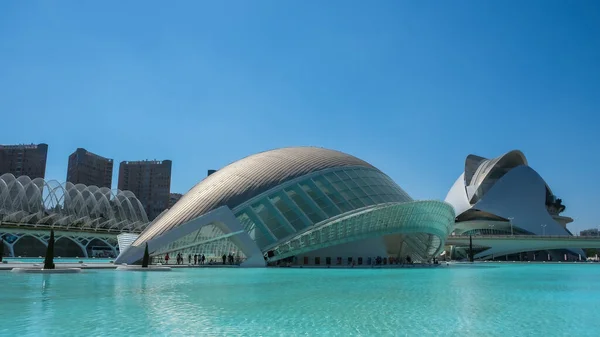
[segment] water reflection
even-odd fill
[[[78,275],[24,275],[0,274],[0,335],[36,336],[64,334],[102,336],[143,335],[340,335],[433,335],[437,336],[554,335],[568,327],[573,335],[584,336],[587,329],[600,328],[600,323],[592,317],[600,297],[600,290],[591,290],[589,280],[600,278],[600,270],[594,266],[553,266],[527,267],[522,265],[493,268],[448,268],[401,270],[349,270],[271,269],[251,270],[201,269],[172,271],[168,273],[138,272],[91,271]],[[540,327],[540,319],[549,323]]]

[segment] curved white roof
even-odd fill
[[[228,165],[207,177],[187,192],[168,212],[152,223],[148,230],[143,233],[137,241],[146,240],[156,235],[225,205],[232,209],[248,200],[270,189],[293,179],[315,172],[330,168],[341,167],[360,166],[377,170],[374,166],[353,156],[338,151],[314,147],[287,147],[259,153],[244,158]],[[153,233],[148,233],[151,227]]]

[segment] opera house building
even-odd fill
[[[313,147],[291,147],[268,151],[249,156],[226,166],[205,178],[192,188],[171,208],[149,224],[127,249],[121,252],[115,263],[134,263],[142,259],[146,245],[155,261],[167,256],[204,254],[209,259],[219,259],[224,255],[231,255],[240,260],[242,266],[255,267],[287,261],[302,265],[354,265],[371,264],[376,257],[383,264],[409,261],[420,262],[430,261],[444,250],[446,239],[454,229],[455,211],[451,204],[441,201],[415,201],[385,173],[363,160],[338,151]]]
[[[445,201],[452,205],[456,214],[455,226],[452,235],[505,235],[568,236],[572,235],[567,226],[573,219],[560,215],[565,209],[561,199],[557,198],[544,180],[529,164],[525,156],[521,151],[515,150],[492,159],[471,155],[466,158],[464,171],[458,178],[447,195]],[[515,240],[511,242],[507,241],[488,247],[478,247],[474,255],[476,259],[482,259],[543,260],[563,260],[567,255],[574,259],[586,256],[581,249],[564,248],[547,251],[536,251],[523,244],[524,241]],[[456,259],[466,258],[466,247],[451,247],[451,258]]]

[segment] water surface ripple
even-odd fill
[[[469,336],[596,336],[600,328],[600,320],[596,319],[600,297],[600,265],[547,264],[535,265],[510,264],[426,269],[188,269],[162,273],[125,272],[90,270],[78,275],[26,275],[0,272],[0,336],[124,336],[129,335],[162,336]]]

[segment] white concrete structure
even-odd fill
[[[2,174],[0,178],[0,221],[5,225],[29,227],[44,227],[60,228],[66,230],[81,230],[115,232],[128,231],[141,232],[149,222],[143,207],[141,203],[132,192],[79,184],[75,185],[69,182],[62,184],[54,180],[46,181],[41,178],[31,179],[27,176],[16,177],[11,174]]]
[[[461,235],[503,234],[516,235],[571,235],[565,224],[573,220],[559,215],[564,209],[561,200],[556,198],[549,187],[539,174],[529,166],[527,160],[521,151],[512,151],[493,159],[488,159],[470,154],[466,160],[464,172],[458,178],[450,190],[445,200],[453,206],[457,215],[454,234]],[[497,246],[492,246],[484,253],[488,255],[493,254],[497,255],[515,253],[514,246],[508,252]],[[529,251],[536,248],[526,246],[522,240],[523,246],[515,250],[523,252]],[[573,254],[584,254],[580,249],[571,250]]]
[[[126,250],[139,236],[139,234],[131,233],[124,233],[117,235],[117,239],[119,248],[119,251],[122,252]]]
[[[220,260],[223,255],[237,256],[244,261],[241,266],[264,266],[266,262],[293,261],[300,264],[329,264],[332,260],[355,261],[358,265],[374,257],[404,261],[408,255],[413,261],[427,261],[443,250],[445,240],[452,228],[455,213],[449,204],[437,201],[415,201],[385,174],[365,161],[337,151],[311,147],[295,147],[268,151],[250,156],[226,166],[207,177],[189,191],[170,209],[148,226],[126,251],[117,258],[116,263],[132,263],[141,260],[146,242],[155,261],[169,254],[173,260],[176,254],[182,254],[186,259],[189,255],[204,254],[211,260]]]
[[[83,258],[94,257],[116,257],[118,249],[117,235],[103,231],[67,231],[56,228],[55,255],[63,257],[79,257]],[[36,227],[32,225],[24,225],[17,227],[4,227],[4,223],[0,222],[0,236],[2,236],[5,247],[5,253],[7,257],[36,257],[45,255],[47,245],[50,233],[50,228],[46,227]]]
[[[527,251],[544,251],[561,249],[567,246],[574,248],[600,248],[600,237],[555,236],[519,235],[486,235],[468,236],[463,235],[459,236],[450,236],[447,241],[447,245],[453,245],[465,247],[469,245],[469,239],[472,239],[474,251],[481,247],[491,247],[494,249],[489,249],[478,252],[473,255],[477,259],[484,259],[491,258],[495,253],[496,256],[510,254],[515,254],[523,252],[523,247],[527,247]],[[538,260],[546,260],[545,254],[536,254]],[[535,256],[532,257],[535,261]]]

